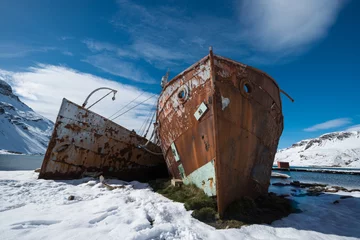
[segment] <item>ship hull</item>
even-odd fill
[[[87,175],[103,175],[109,177],[113,177],[128,181],[134,180],[145,181],[152,179],[167,177],[168,173],[165,162],[162,156],[154,155],[137,146],[144,145],[148,140],[127,129],[97,114],[79,106],[65,99],[63,99],[48,148],[44,157],[39,177],[45,179],[71,179],[80,178]],[[161,152],[161,149],[153,143],[149,143],[146,148],[153,152]]]
[[[245,196],[254,198],[267,193],[271,174],[271,169],[277,147],[283,128],[283,120],[279,87],[274,80],[263,72],[232,60],[216,56],[211,53],[168,83],[160,96],[157,118],[159,124],[158,133],[164,155],[169,171],[174,178],[180,178],[187,184],[191,183],[203,189],[208,196],[216,196],[220,215],[224,213],[230,203]]]

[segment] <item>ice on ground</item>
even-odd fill
[[[127,183],[119,180],[107,181],[113,186],[125,185],[125,188],[117,188],[111,191],[104,187],[96,180],[89,178],[67,181],[37,180],[38,174],[31,171],[0,171],[0,227],[1,239],[94,239],[212,239],[355,239],[360,237],[360,193],[356,192],[351,193],[339,192],[335,194],[324,194],[317,197],[291,197],[298,202],[298,207],[304,212],[297,214],[293,214],[270,225],[253,225],[235,229],[217,230],[191,217],[191,211],[186,211],[183,204],[174,202],[152,191],[148,185],[136,182]],[[271,186],[270,191],[282,193],[291,193],[292,187],[277,187]],[[340,195],[351,195],[352,198],[340,199]],[[68,200],[70,196],[74,196],[74,200]],[[334,205],[335,200],[340,202]]]

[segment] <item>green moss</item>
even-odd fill
[[[202,190],[198,188],[194,185],[183,185],[180,187],[173,187],[170,183],[170,181],[166,181],[166,182],[158,180],[150,183],[150,186],[157,192],[172,200],[184,203],[185,208],[188,210],[198,210],[207,207],[212,208],[216,211],[217,208],[215,200],[207,196]]]
[[[272,194],[268,194],[268,195],[260,197],[254,200],[245,197],[229,205],[225,213],[225,219],[237,220],[243,222],[247,224],[258,224],[265,223],[269,224],[274,221],[280,219],[289,215],[289,214],[299,212],[294,201]]]
[[[202,208],[210,208],[216,210],[216,201],[211,198],[210,198],[204,194],[199,194],[197,195],[187,200],[186,200],[184,205],[187,210],[198,210]]]
[[[192,216],[197,219],[204,222],[214,222],[216,218],[217,217],[215,217],[217,213],[213,208],[209,207],[206,207],[202,208],[195,210],[192,212]]]
[[[244,197],[230,204],[225,212],[223,219],[219,219],[217,212],[217,206],[215,198],[208,197],[202,190],[193,185],[184,185],[180,187],[174,187],[171,185],[169,180],[157,180],[149,183],[152,188],[157,192],[170,199],[178,202],[182,202],[187,210],[193,210],[192,215],[193,217],[210,225],[216,228],[224,229],[225,228],[238,228],[244,225],[259,223],[257,224],[265,223],[269,224],[274,221],[287,216],[291,213],[299,212],[296,202],[283,197],[271,193],[265,196],[260,197],[254,200],[248,197]]]

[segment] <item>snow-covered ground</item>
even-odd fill
[[[0,149],[0,155],[23,155],[23,154],[11,152],[11,151]]]
[[[154,192],[145,184],[136,182],[126,183],[115,179],[108,182],[114,186],[125,184],[125,188],[119,188],[111,191],[104,187],[99,182],[89,178],[69,181],[37,180],[38,174],[31,171],[0,171],[0,239],[77,239],[170,239],[327,239],[355,239],[360,237],[360,192],[351,193],[339,192],[335,194],[324,194],[317,197],[293,197],[299,204],[299,208],[304,212],[297,214],[293,214],[270,225],[253,225],[235,229],[217,230],[191,217],[191,212],[185,210],[183,204],[174,202]],[[272,186],[270,191],[285,193],[291,193],[291,187],[276,187]],[[350,195],[354,198],[340,199],[340,195]],[[74,200],[67,200],[70,195],[76,196]],[[339,200],[339,204],[333,204],[334,200]]]
[[[285,161],[290,163],[290,166],[311,166],[334,167],[360,168],[360,131],[349,131],[345,132],[336,132],[325,134],[317,138],[304,140],[294,144],[288,148],[280,150],[276,153],[274,164],[278,161]]]

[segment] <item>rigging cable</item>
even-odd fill
[[[152,95],[143,101],[137,104],[131,108],[122,113],[121,113],[112,119],[111,120],[113,121],[117,118],[123,115],[136,107],[142,104],[151,98],[157,95],[155,94]]]
[[[89,109],[96,104],[106,97],[114,91],[111,91],[105,95],[101,98],[88,107],[87,109]]]
[[[151,117],[152,113],[152,111],[150,110],[145,117],[145,119],[142,124],[139,130],[139,135],[141,135],[142,136],[146,129],[147,124]]]
[[[154,102],[151,109],[153,110],[150,110],[148,116],[146,120],[142,126],[140,130],[142,130],[141,133],[139,132],[141,136],[143,136],[147,128],[147,125],[151,123],[153,119],[152,115],[154,110],[156,113],[157,106],[156,108],[157,101],[154,101]]]
[[[109,117],[109,119],[118,113],[132,103],[146,92],[142,92],[142,93],[138,95],[138,96],[129,102],[124,106],[121,108],[116,112]]]
[[[146,139],[146,137],[148,133],[152,123],[155,115],[156,113],[156,108],[155,111],[154,111],[150,121],[147,129],[144,136]]]

